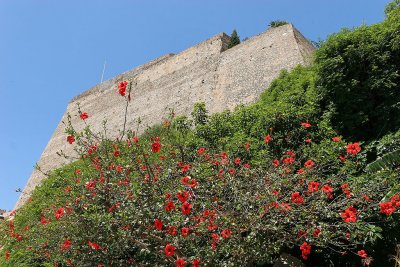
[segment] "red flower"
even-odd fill
[[[80,114],[80,118],[83,120],[85,120],[89,117],[87,112],[84,112]]]
[[[365,259],[366,258],[368,257],[367,252],[366,254],[365,250],[360,250],[357,252],[360,257]]]
[[[236,165],[240,165],[241,161],[242,160],[238,157],[236,158],[235,158],[234,162]]]
[[[85,185],[88,190],[94,190],[95,188],[95,182],[94,181],[90,181],[85,184],[87,185]]]
[[[67,135],[67,141],[70,145],[71,144],[75,142],[75,137],[73,135],[69,135],[68,137]]]
[[[227,239],[228,238],[231,236],[232,232],[232,231],[228,229],[224,229],[221,233],[221,235],[222,237]]]
[[[184,176],[186,177],[183,177],[181,181],[183,185],[187,185],[189,181],[190,177],[188,176]]]
[[[347,145],[347,153],[355,155],[356,154],[360,152],[361,151],[361,147],[359,146],[358,142],[354,143],[351,143]]]
[[[121,96],[125,96],[126,88],[128,84],[129,83],[125,81],[121,81],[118,85],[119,93]]]
[[[313,236],[315,237],[319,237],[321,230],[317,228],[315,228],[313,232]]]
[[[172,235],[176,235],[177,233],[176,227],[172,226],[168,227],[168,234]]]
[[[60,219],[65,213],[64,209],[63,208],[59,208],[55,213],[55,215],[56,219]]]
[[[297,204],[301,204],[304,203],[304,199],[302,197],[299,192],[294,192],[291,196],[292,202]]]
[[[100,248],[100,247],[97,243],[88,241],[88,243],[89,247],[95,250],[99,250]]]
[[[175,249],[175,247],[173,245],[167,244],[165,247],[164,251],[166,256],[169,257],[173,255],[174,255]]]
[[[301,125],[302,126],[306,128],[312,127],[311,126],[311,125],[308,120],[306,122],[302,122]]]
[[[187,235],[188,237],[189,232],[189,228],[182,228],[181,231],[182,236],[186,237]]]
[[[69,249],[72,244],[72,242],[70,240],[66,239],[63,244],[62,247],[64,249]]]
[[[200,147],[202,148],[199,148],[197,152],[199,155],[203,155],[205,153],[206,149],[204,147]]]
[[[283,159],[283,163],[287,165],[289,165],[293,163],[294,163],[295,159],[292,157],[287,157]]]
[[[350,198],[351,196],[351,194],[349,186],[347,183],[343,184],[341,187],[343,192],[345,193],[346,197]]]
[[[302,251],[302,258],[305,260],[309,259],[308,258],[308,256],[311,252],[311,246],[306,242],[305,242],[300,246],[300,250]]]
[[[179,192],[177,193],[178,199],[182,202],[186,202],[188,200],[189,196],[189,192],[185,191],[183,192]]]
[[[193,188],[193,189],[197,187],[198,185],[197,181],[194,179],[192,179],[189,184],[190,187]]]
[[[10,254],[8,250],[6,250],[5,255],[6,260],[9,260],[10,258]]]
[[[192,204],[188,203],[189,202],[184,202],[182,206],[181,207],[182,214],[187,215],[189,215],[191,211],[192,207]]]
[[[185,261],[184,259],[177,257],[176,263],[176,267],[184,267],[186,262]]]
[[[161,220],[157,219],[154,220],[154,225],[157,230],[161,231],[163,226],[163,224]]]
[[[159,152],[161,148],[161,144],[157,141],[154,141],[152,145],[152,152],[157,153]]]
[[[391,199],[392,204],[397,207],[400,207],[400,195],[393,195]]]
[[[269,135],[265,136],[264,141],[265,144],[268,144],[272,139],[272,137],[268,134]]]
[[[171,211],[175,209],[174,203],[171,201],[170,201],[166,204],[165,209],[167,211]]]
[[[396,211],[396,207],[394,206],[392,202],[382,202],[384,203],[379,203],[380,209],[380,213],[384,214],[388,216],[392,213]]]
[[[311,160],[307,160],[304,165],[305,167],[310,168],[314,166],[316,164]]]
[[[51,221],[47,220],[43,215],[41,218],[41,224],[44,225],[45,225]]]
[[[327,194],[328,198],[332,198],[333,197],[332,193],[333,195],[333,190],[331,186],[327,184],[325,184],[321,189],[323,192]]]
[[[331,139],[335,142],[340,142],[341,141],[341,137],[334,137]]]
[[[192,267],[200,267],[200,259],[196,259],[192,261]]]
[[[341,217],[343,218],[345,222],[356,222],[357,220],[357,210],[353,207],[351,206],[344,211],[345,212],[340,213]]]
[[[311,193],[315,192],[319,190],[319,186],[320,184],[319,182],[311,181],[308,186],[308,191]]]

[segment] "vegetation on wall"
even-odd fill
[[[233,47],[239,44],[240,44],[240,37],[238,35],[237,31],[235,30],[234,29],[230,37],[228,45],[228,49]]]
[[[66,140],[80,154],[80,160],[50,173],[48,178],[35,189],[29,201],[18,211],[13,219],[0,224],[1,266],[261,266],[268,266],[284,251],[296,256],[309,266],[395,266],[389,255],[394,255],[400,232],[400,176],[399,171],[400,127],[397,115],[399,106],[398,43],[399,8],[393,7],[382,23],[343,31],[328,38],[317,52],[315,62],[309,67],[297,67],[291,71],[283,71],[254,104],[210,115],[204,103],[196,103],[190,117],[175,116],[172,110],[163,123],[148,129],[140,136],[135,132],[123,130],[117,140],[100,133],[93,133],[89,127],[78,133],[70,123],[66,131]],[[118,83],[118,96],[129,105],[130,81]],[[76,114],[90,126],[91,112],[77,108]]]

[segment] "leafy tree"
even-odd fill
[[[240,44],[240,37],[238,35],[236,30],[233,30],[232,35],[231,33],[230,39],[228,45],[228,49],[233,47],[239,44]]]
[[[393,9],[382,23],[369,26],[363,25],[352,30],[345,29],[329,37],[317,51],[316,55],[317,75],[317,85],[323,97],[321,103],[325,109],[330,109],[333,126],[342,135],[353,140],[369,140],[378,139],[387,133],[395,131],[400,128],[400,34],[400,9]]]
[[[385,14],[387,15],[392,11],[400,6],[400,0],[393,0],[393,1],[387,4],[385,10]]]

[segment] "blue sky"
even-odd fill
[[[241,39],[255,35],[265,30],[270,21],[278,19],[290,21],[309,39],[317,40],[337,31],[344,27],[354,27],[363,23],[370,24],[380,22],[384,17],[383,9],[390,0],[248,0],[244,1],[232,0],[149,0],[145,1],[125,0],[71,0],[65,1],[43,0],[0,0],[0,139],[2,143],[0,155],[0,208],[12,209],[19,195],[14,189],[24,187],[38,159],[61,118],[69,101],[76,95],[100,82],[104,60],[108,63],[103,78],[108,79],[121,73],[167,53],[176,53],[221,32],[231,33],[236,28]]]

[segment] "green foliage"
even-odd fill
[[[228,45],[228,49],[233,47],[239,44],[240,44],[240,37],[238,35],[237,31],[235,30],[234,29],[230,37]]]
[[[271,21],[268,25],[269,28],[273,28],[281,26],[288,24],[288,22],[287,21],[279,20],[273,20],[275,21]]]
[[[345,29],[331,36],[327,40],[316,53],[317,85],[323,97],[321,103],[324,109],[330,108],[332,113],[332,124],[339,133],[352,140],[373,140],[400,128],[400,76],[399,72],[400,66],[400,18],[400,10],[395,8],[382,23],[370,26],[363,25],[352,30]]]
[[[400,0],[394,0],[390,2],[386,5],[385,12],[386,15],[389,15],[390,12],[396,9],[400,6]]]
[[[199,125],[203,125],[207,123],[208,121],[208,111],[206,110],[206,106],[204,102],[197,102],[199,103],[195,103],[193,110],[191,114],[195,126]]]

